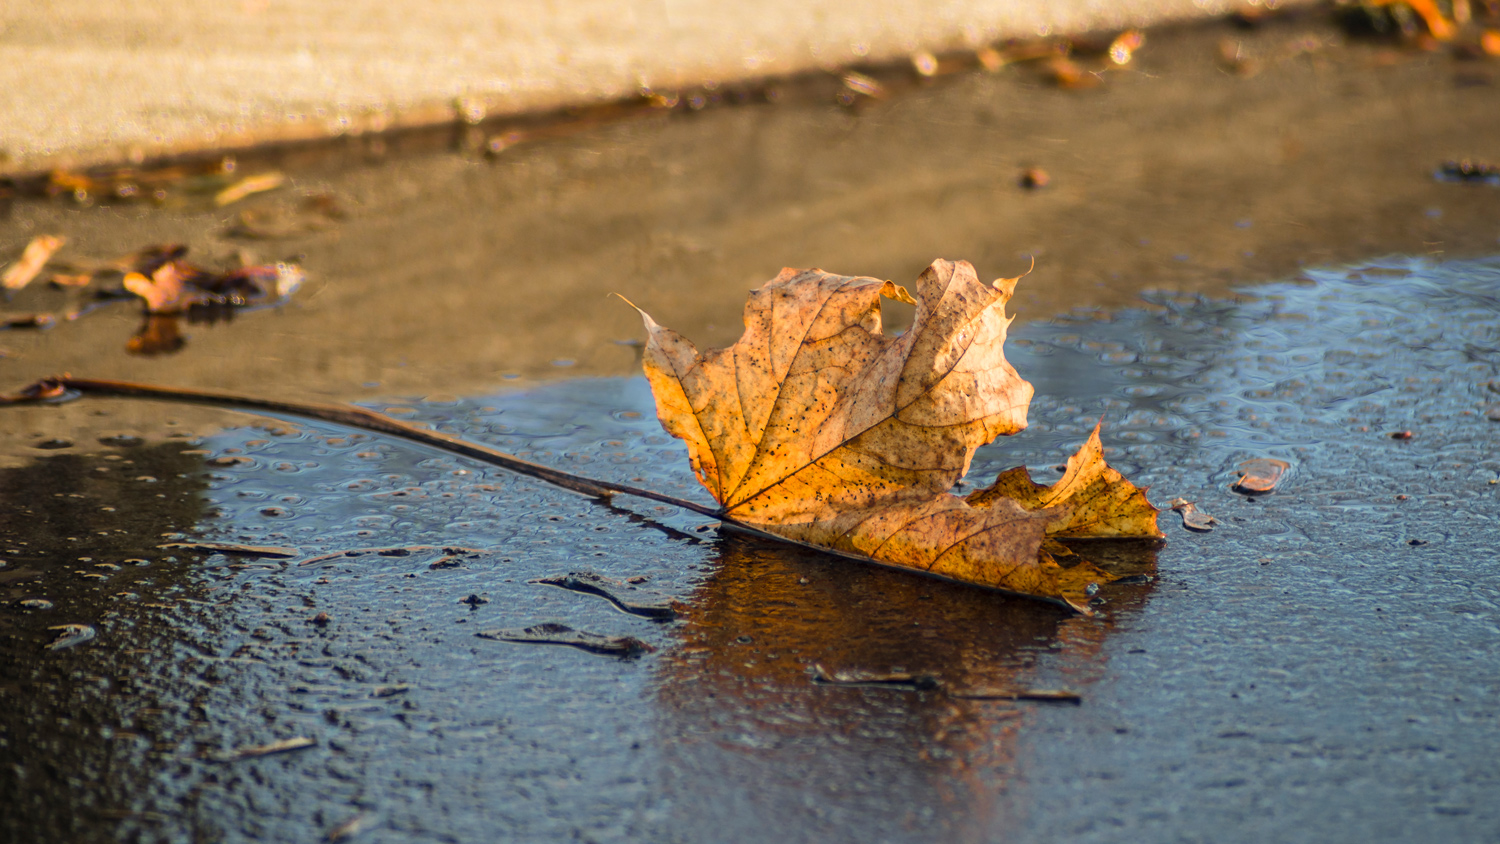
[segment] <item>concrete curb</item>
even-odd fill
[[[868,2],[769,0],[734,7],[697,0],[574,0],[564,9],[466,0],[434,6],[366,0],[311,4],[280,0],[244,0],[231,4],[198,0],[127,0],[105,5],[86,0],[58,0],[45,4],[19,4],[0,17],[0,174],[131,162],[217,150],[449,124],[457,119],[533,113],[631,97],[644,87],[662,89],[790,75],[858,63],[900,62],[915,51],[969,51],[1000,40],[1120,29],[1219,16],[1243,5],[1229,0],[1067,0],[1042,5],[1008,0],[875,0]]]

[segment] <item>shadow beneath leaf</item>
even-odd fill
[[[1006,782],[1016,774],[1015,738],[1044,702],[1010,700],[1007,693],[1058,685],[1057,672],[1087,700],[1087,686],[1102,670],[1101,645],[1119,619],[1139,610],[1150,596],[1156,544],[1086,542],[1079,555],[1127,579],[1102,588],[1097,597],[1105,611],[1097,618],[1076,617],[1050,605],[983,589],[840,561],[730,533],[720,539],[718,567],[688,600],[676,646],[663,653],[658,689],[664,782],[678,814],[673,826],[713,833],[754,816],[764,827],[756,836],[765,840],[986,840],[1009,825],[1018,808],[1008,803]],[[829,678],[865,678],[873,682],[825,682]]]

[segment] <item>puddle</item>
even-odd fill
[[[1492,186],[1434,179],[1441,162],[1493,154],[1492,69],[1347,44],[1298,22],[1241,32],[1225,26],[1156,31],[1128,69],[1092,92],[1058,91],[1029,73],[956,76],[853,111],[828,100],[755,105],[604,126],[495,155],[419,152],[367,166],[373,144],[356,138],[341,162],[284,162],[286,186],[227,209],[17,202],[0,216],[0,241],[19,250],[35,234],[65,234],[76,258],[104,258],[174,241],[214,268],[295,259],[308,278],[289,303],[217,325],[178,324],[171,355],[125,355],[141,316],[120,306],[45,330],[0,331],[0,371],[8,390],[58,372],[368,406],[575,472],[705,501],[679,444],[660,431],[637,360],[640,325],[617,291],[706,347],[735,339],[745,293],[788,264],[909,281],[936,256],[971,259],[988,276],[1038,269],[1019,285],[1009,358],[1038,390],[1027,433],[978,452],[972,480],[1021,463],[1047,482],[1103,414],[1109,459],[1164,506],[1181,496],[1218,521],[1212,533],[1187,532],[1169,510],[1154,579],[1104,589],[1100,618],[1071,618],[1048,606],[720,534],[704,517],[626,498],[611,506],[410,444],[300,421],[116,399],[0,411],[0,788],[0,838],[22,840],[620,841],[848,841],[1403,840],[1415,821],[1443,840],[1482,840],[1494,830],[1500,586],[1492,561],[1500,455],[1500,282]],[[589,571],[679,614],[672,621],[624,613],[603,598],[530,581]],[[550,624],[645,646],[620,655],[478,637]],[[1290,464],[1269,495],[1235,494],[1241,463],[1261,457]],[[38,282],[0,303],[0,317],[61,308],[63,294]],[[1230,36],[1265,65],[1252,79],[1219,68],[1219,40]],[[291,559],[182,548],[195,541],[296,549]],[[290,217],[309,197],[336,203],[341,216],[309,227]],[[1081,706],[982,693],[1071,689]],[[246,241],[243,211],[293,234]],[[913,678],[909,683],[815,683],[815,676]],[[1030,167],[1047,171],[1045,189],[1020,187]],[[1149,569],[1149,560],[1116,548],[1119,563]]]
[[[607,505],[407,444],[307,422],[241,423],[199,439],[57,449],[1,473],[0,578],[0,754],[7,834],[18,839],[308,840],[358,818],[361,840],[1105,840],[1191,833],[1220,840],[1388,839],[1418,817],[1443,840],[1480,840],[1495,826],[1500,767],[1490,751],[1499,681],[1500,573],[1492,566],[1500,429],[1484,412],[1500,398],[1500,258],[1444,262],[1400,257],[1255,288],[1236,301],[1163,293],[1138,310],[1086,311],[1016,327],[1009,357],[1038,390],[1027,433],[979,451],[970,479],[1021,463],[1046,481],[1103,413],[1109,458],[1162,505],[1182,495],[1219,520],[1213,533],[1186,532],[1169,510],[1154,581],[1108,588],[1099,619],[1073,618],[1040,604],[719,534],[701,516],[636,501]],[[641,377],[571,379],[509,393],[369,405],[572,471],[704,500],[678,443],[661,432]],[[603,636],[633,636],[656,650],[630,659],[477,637],[478,631],[552,622]],[[527,581],[586,570],[682,604],[674,622],[627,615],[600,598]],[[301,559],[279,560],[160,549],[162,543],[197,540],[298,548]],[[1240,462],[1258,456],[1292,464],[1271,495],[1232,493]],[[945,689],[1074,689],[1083,705],[964,698]],[[816,684],[816,672],[935,677],[940,687]],[[64,651],[45,650],[61,624],[91,624],[97,637]],[[371,553],[298,563],[343,549],[416,548],[406,555]],[[235,758],[295,738],[294,751]]]

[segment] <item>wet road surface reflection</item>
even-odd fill
[[[1156,840],[1183,830],[1218,840],[1391,839],[1416,816],[1444,840],[1479,840],[1497,823],[1494,699],[1500,692],[1500,571],[1492,566],[1500,428],[1487,414],[1500,400],[1500,260],[1438,263],[1401,258],[1351,270],[1318,270],[1230,301],[1159,297],[1138,311],[1080,313],[1019,328],[1011,359],[1039,391],[1029,431],[976,456],[972,480],[1020,463],[1046,481],[1103,413],[1110,460],[1164,503],[1183,495],[1221,522],[1211,534],[1185,532],[1168,512],[1154,579],[1102,591],[1099,618],[1072,618],[1049,606],[719,534],[703,517],[624,499],[611,506],[401,443],[292,419],[248,423],[199,440],[59,446],[6,473],[0,491],[0,793],[23,795],[0,812],[0,837],[18,840],[308,840],[355,828],[360,841],[745,840]],[[681,447],[659,430],[643,378],[563,381],[518,394],[371,405],[574,471],[700,498]],[[647,642],[656,652],[630,659],[477,638],[476,631],[547,623]],[[665,623],[623,613],[600,598],[527,581],[585,570],[682,604],[682,617]],[[1271,496],[1234,494],[1235,466],[1252,456],[1285,460],[1292,468]],[[1072,688],[1082,705],[963,697],[966,690]],[[161,546],[204,541],[295,549],[286,560]],[[65,649],[46,649],[63,624],[91,625],[97,636]],[[913,677],[911,684],[818,684],[819,669],[833,676]],[[1150,574],[1152,560],[1115,551],[1115,563]]]

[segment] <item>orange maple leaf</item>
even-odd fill
[[[967,471],[977,446],[1024,429],[1032,388],[1005,359],[1002,348],[1010,321],[1004,311],[1018,278],[982,285],[970,263],[938,260],[918,278],[916,298],[890,281],[789,269],[751,294],[745,310],[745,334],[733,346],[700,354],[692,343],[641,313],[650,336],[643,359],[664,429],[687,442],[693,470],[731,520],[784,537],[883,563],[1065,603],[1085,613],[1089,586],[1112,578],[1086,562],[1064,568],[1045,549],[1051,536],[1159,537],[1156,513],[1141,491],[1104,464],[1097,430],[1053,488],[1033,484],[1022,468],[1003,473],[994,486],[963,499],[948,492]],[[899,338],[882,333],[881,296],[916,305],[915,323]]]

